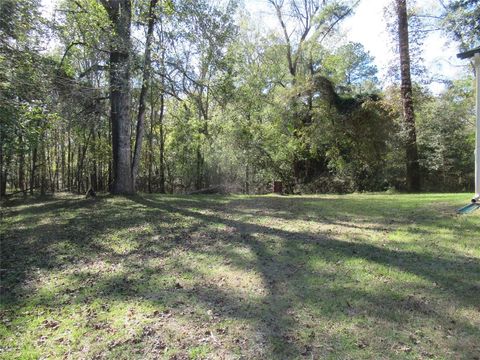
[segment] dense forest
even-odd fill
[[[474,179],[474,114],[473,73],[467,62],[463,78],[445,80],[444,90],[436,94],[429,89],[431,79],[422,62],[421,44],[428,32],[439,31],[456,43],[459,51],[473,47],[480,37],[480,2],[476,0],[439,1],[438,14],[427,13],[413,1],[393,0],[385,12],[392,41],[384,47],[397,49],[397,62],[392,65],[391,82],[379,81],[374,60],[362,44],[346,41],[339,25],[354,13],[359,1],[339,0],[265,0],[278,27],[267,31],[240,1],[178,0],[59,0],[52,18],[44,15],[40,0],[0,0],[0,44],[1,196],[15,193],[42,194],[60,191],[83,193],[90,189],[128,195],[135,192],[186,193],[208,189],[244,193],[270,193],[274,181],[281,182],[284,193],[311,193],[397,190],[402,191],[472,191]]]

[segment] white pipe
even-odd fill
[[[476,134],[475,157],[475,195],[472,201],[476,202],[480,200],[480,53],[477,52],[474,56],[474,62],[476,78]]]

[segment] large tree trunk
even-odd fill
[[[148,25],[145,49],[143,73],[142,76],[142,85],[139,100],[139,106],[137,119],[136,136],[132,166],[133,187],[135,189],[138,172],[139,162],[140,164],[141,153],[144,131],[144,122],[146,107],[146,99],[148,91],[150,78],[151,58],[151,45],[155,21],[155,16],[154,11],[158,0],[150,0]]]
[[[396,0],[398,21],[398,28],[399,46],[401,73],[401,92],[403,107],[403,112],[407,135],[406,151],[407,169],[407,189],[410,191],[420,191],[420,171],[416,138],[415,116],[414,111],[412,87],[410,68],[409,39],[406,0]]]
[[[114,178],[111,190],[112,194],[134,194],[131,161],[131,156],[130,139],[131,135],[129,107],[130,109],[130,62],[131,40],[130,32],[131,20],[131,4],[130,0],[102,0],[102,3],[106,10],[112,23],[114,32],[111,49],[109,62],[110,70],[110,90],[112,137],[113,173]]]

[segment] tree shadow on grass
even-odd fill
[[[167,208],[169,213],[178,213],[184,216],[195,217],[205,223],[220,222],[239,233],[241,243],[247,244],[257,257],[253,264],[246,264],[244,259],[235,260],[235,255],[231,255],[231,262],[240,268],[252,267],[259,272],[268,288],[268,295],[265,301],[269,306],[267,310],[270,314],[256,314],[253,318],[275,318],[274,324],[270,324],[269,343],[274,344],[272,352],[276,356],[291,356],[308,352],[308,344],[304,345],[306,350],[301,350],[297,343],[288,341],[293,330],[298,326],[289,314],[292,306],[307,301],[312,301],[314,305],[321,306],[321,297],[322,287],[305,292],[308,287],[303,281],[308,275],[303,265],[294,262],[310,252],[311,257],[317,257],[327,262],[334,262],[338,260],[362,259],[372,263],[415,275],[438,287],[438,293],[432,290],[432,295],[446,294],[464,307],[475,309],[479,304],[477,294],[480,269],[478,262],[472,262],[471,258],[461,257],[453,260],[410,251],[391,250],[369,244],[354,242],[345,242],[323,234],[296,233],[255,224],[242,222],[212,215],[201,214],[187,209],[163,204],[141,197],[132,199],[148,207]],[[441,314],[428,310],[428,299],[416,299],[414,295],[391,294],[378,297],[374,294],[363,293],[359,291],[346,288],[335,294],[327,294],[340,300],[340,314],[349,310],[348,299],[359,297],[368,304],[363,311],[388,320],[401,323],[406,310],[423,316],[436,318],[442,323],[448,323],[448,318]],[[280,237],[285,243],[279,252],[272,253],[263,241],[258,239],[257,234]],[[400,308],[400,313],[392,318],[391,306]],[[290,298],[284,297],[286,289],[294,289]],[[465,324],[469,332],[476,331],[471,325]],[[347,281],[352,279],[345,275]]]
[[[321,357],[332,351],[342,351],[341,339],[331,339],[339,348],[330,350],[315,345],[330,341],[318,337],[337,336],[335,330],[316,333],[306,326],[306,317],[315,322],[325,322],[334,327],[336,323],[344,323],[363,317],[372,317],[391,323],[400,328],[407,318],[420,318],[445,326],[451,322],[450,318],[436,309],[437,304],[424,294],[440,299],[447,297],[462,307],[475,309],[479,305],[478,294],[479,264],[466,257],[451,259],[410,251],[392,250],[360,242],[348,242],[323,233],[295,232],[239,220],[244,215],[236,208],[247,205],[240,200],[226,201],[222,204],[181,201],[144,196],[134,196],[114,206],[90,202],[51,204],[49,211],[68,211],[73,208],[82,212],[76,217],[45,225],[40,219],[30,227],[6,231],[6,247],[2,246],[2,267],[13,273],[6,281],[11,303],[20,304],[25,300],[17,295],[29,272],[36,268],[49,269],[65,266],[66,256],[71,256],[68,265],[79,263],[79,271],[71,274],[71,283],[59,288],[58,293],[70,293],[73,287],[80,296],[72,297],[64,304],[60,297],[45,298],[45,304],[51,306],[67,306],[72,302],[90,302],[95,298],[107,301],[133,299],[172,309],[179,317],[182,312],[213,309],[219,319],[241,319],[253,324],[260,336],[256,344],[259,357],[274,358]],[[223,287],[216,283],[196,281],[190,286],[179,284],[171,279],[157,289],[150,284],[153,277],[162,275],[161,268],[151,267],[149,260],[164,259],[176,251],[222,257],[232,268],[258,273],[266,293],[247,299],[230,287]],[[336,263],[351,260],[361,260],[417,276],[430,284],[435,284],[435,289],[416,289],[424,295],[390,292],[385,288],[369,290],[361,288],[355,280],[356,276]],[[146,223],[153,223],[151,230],[131,235],[132,248],[120,252],[112,250],[111,243],[97,240],[115,230],[134,228]],[[91,274],[81,265],[98,259],[106,260],[110,264],[122,263],[124,268],[121,274],[102,270]],[[188,273],[195,279],[205,276],[185,260],[175,265],[175,272],[180,275]],[[466,322],[455,325],[462,331],[470,336],[480,335],[478,330]],[[234,249],[241,246],[250,249],[252,257],[242,257]],[[311,268],[311,259],[327,264],[325,269]],[[204,320],[200,317],[188,320],[197,324]],[[199,231],[210,235],[206,237],[194,237]],[[271,246],[269,239],[275,239],[276,247]],[[66,248],[58,248],[59,243],[65,244]],[[223,227],[212,229],[212,225]]]
[[[335,258],[361,258],[371,262],[395,268],[413,274],[440,285],[445,289],[452,289],[452,294],[464,295],[454,290],[475,288],[480,277],[480,264],[467,257],[461,256],[453,260],[410,251],[393,250],[365,243],[349,242],[338,240],[328,234],[298,233],[251,223],[246,223],[213,215],[198,213],[185,208],[177,207],[166,204],[161,204],[140,196],[131,199],[148,207],[157,207],[172,213],[177,213],[189,217],[195,217],[205,224],[216,223],[221,223],[234,229],[248,239],[253,250],[257,249],[263,257],[269,257],[263,243],[250,237],[251,232],[277,236],[285,240],[295,248],[302,243],[313,244],[324,249],[331,249],[331,253],[335,253]],[[459,301],[478,305],[478,299],[461,296]],[[460,279],[456,277],[463,271],[468,275]]]
[[[12,220],[8,221],[9,226],[2,226],[2,241],[1,252],[2,274],[1,294],[4,299],[15,302],[17,295],[25,295],[21,287],[30,274],[37,269],[60,269],[65,266],[70,266],[73,262],[90,260],[108,251],[96,242],[96,237],[106,233],[110,230],[132,226],[140,223],[142,218],[138,215],[133,215],[129,209],[118,207],[111,207],[105,206],[107,198],[89,199],[57,199],[51,197],[40,199],[41,203],[33,202],[31,206],[11,211],[7,208],[5,212],[8,217],[18,217],[18,220]]]

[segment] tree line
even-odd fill
[[[132,194],[138,191],[181,193],[221,186],[233,192],[260,193],[271,191],[272,180],[282,181],[286,193],[305,193],[400,190],[453,191],[469,190],[473,185],[474,115],[472,77],[468,71],[458,80],[445,80],[445,91],[433,95],[428,89],[428,80],[415,75],[423,72],[416,47],[428,31],[443,31],[464,49],[473,44],[480,34],[478,19],[480,4],[475,0],[442,1],[437,16],[426,14],[412,1],[392,0],[390,10],[393,14],[391,45],[399,51],[395,73],[399,80],[387,86],[379,82],[372,56],[358,43],[344,41],[339,25],[354,12],[359,1],[319,0],[264,0],[279,27],[266,31],[239,1],[177,0],[89,0],[59,1],[52,20],[42,15],[40,0],[5,0],[0,4],[1,164],[1,194],[67,191],[81,193],[91,188],[116,194]]]

